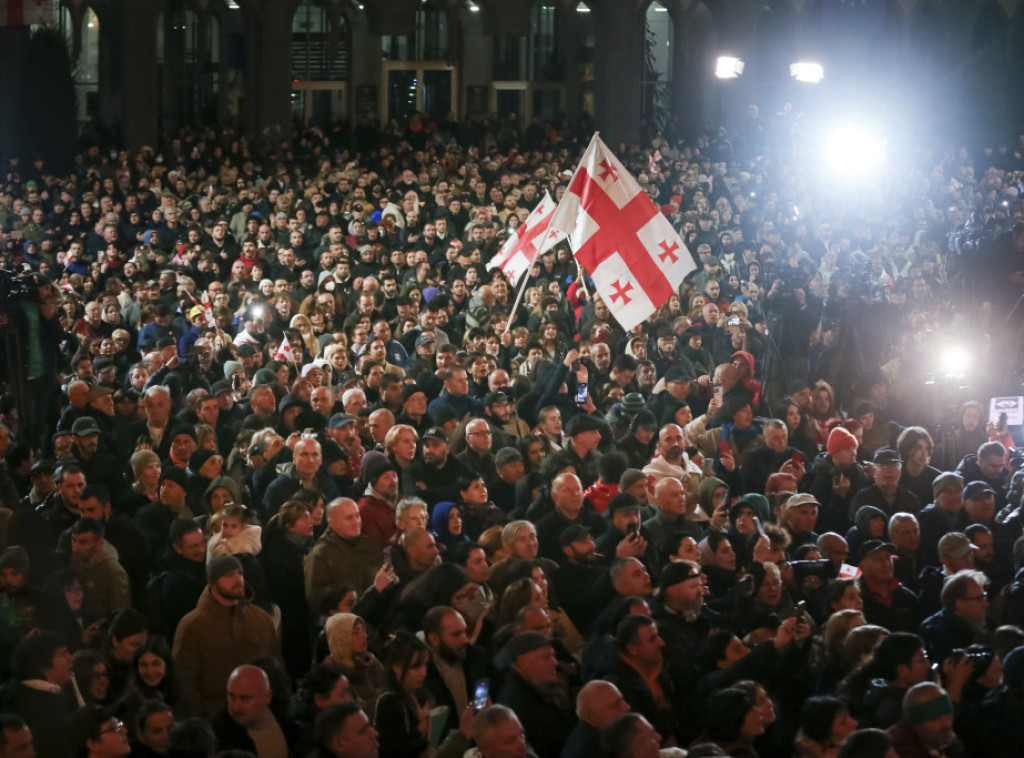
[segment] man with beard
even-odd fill
[[[677,712],[697,712],[695,697],[697,688],[696,667],[697,659],[711,628],[729,628],[729,623],[718,614],[703,605],[706,592],[705,580],[698,565],[687,561],[671,562],[662,570],[659,582],[661,593],[652,603],[652,617],[657,623],[660,636],[665,640],[666,668],[681,702],[677,704]],[[699,722],[688,725],[680,724],[680,730],[688,736],[701,729]]]
[[[675,424],[667,424],[661,428],[658,438],[658,453],[643,470],[644,475],[656,481],[666,477],[680,479],[685,476],[691,479],[695,490],[703,471],[698,466],[690,462],[689,458],[684,451],[684,434],[682,428]],[[699,506],[695,513],[695,517],[701,519],[701,513]]]
[[[615,591],[611,584],[608,571],[598,565],[596,544],[587,527],[577,523],[569,526],[559,535],[559,544],[562,552],[559,557],[560,569],[554,573],[553,582],[563,608],[570,619],[584,637],[588,637],[594,622],[601,611],[615,596]]]
[[[465,619],[451,606],[435,606],[428,611],[423,622],[424,639],[430,652],[426,678],[423,685],[434,697],[439,705],[449,705],[449,726],[457,728],[459,717],[472,700],[474,683],[490,675],[490,657],[487,651],[468,642]]]
[[[442,427],[431,427],[422,436],[422,460],[416,461],[402,471],[401,491],[403,495],[420,497],[430,503],[459,501],[459,493],[456,484],[462,477],[476,477],[475,472],[463,462],[451,455],[447,437]]]
[[[503,448],[510,447],[514,444],[513,440],[506,430],[512,418],[514,408],[510,395],[501,390],[488,392],[483,400],[484,410],[484,417],[490,428],[492,437],[491,442],[491,449],[496,453]],[[498,371],[491,373],[492,378]]]
[[[208,717],[221,706],[229,676],[234,669],[256,658],[264,656],[280,657],[280,646],[272,617],[263,610],[247,601],[242,564],[233,556],[222,555],[212,559],[207,566],[207,586],[193,611],[182,618],[174,638],[173,657],[178,675],[184,709],[191,715]]]

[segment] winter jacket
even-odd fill
[[[233,606],[224,606],[214,598],[211,588],[207,587],[202,593],[195,609],[182,619],[175,634],[172,654],[177,670],[184,708],[191,715],[208,717],[223,705],[228,677],[236,667],[263,656],[280,657],[280,646],[272,617],[263,610],[244,600]]]
[[[964,619],[944,608],[923,621],[918,632],[924,642],[926,652],[930,661],[941,664],[956,648],[963,649],[976,642],[981,642],[976,633]]]
[[[70,567],[79,574],[84,590],[83,609],[88,613],[107,618],[117,611],[131,607],[131,596],[127,574],[119,562],[101,548],[86,559],[73,554]]]
[[[311,609],[319,609],[321,600],[328,589],[339,586],[351,586],[360,594],[372,585],[374,577],[381,564],[383,554],[379,545],[364,535],[353,538],[343,538],[329,527],[303,561],[306,597]]]

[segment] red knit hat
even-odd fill
[[[857,438],[849,431],[841,426],[837,426],[830,432],[827,443],[827,451],[829,455],[833,457],[844,450],[849,449],[856,450],[858,446]]]

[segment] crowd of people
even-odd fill
[[[181,130],[156,149],[85,148],[67,172],[9,156],[0,179],[0,337],[5,353],[0,434],[0,756],[309,758],[775,756],[865,758],[1016,754],[1024,737],[1024,474],[1006,418],[989,418],[988,395],[960,396],[961,379],[989,358],[1015,362],[1005,331],[1024,272],[1024,225],[994,243],[983,297],[959,298],[942,238],[975,212],[1010,226],[1020,212],[1021,156],[1009,149],[945,152],[867,198],[808,197],[765,126],[750,120],[734,146],[723,133],[616,150],[686,243],[696,268],[648,321],[624,333],[564,243],[533,262],[521,293],[489,262],[547,192],[559,199],[589,136],[552,129],[482,133],[416,118],[402,130],[360,133],[361,151],[349,149],[350,131],[311,128],[251,140],[227,126]],[[977,362],[926,386],[933,352],[969,323]]]

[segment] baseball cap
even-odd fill
[[[892,465],[901,464],[902,460],[897,451],[890,448],[880,448],[875,453],[873,457],[873,463],[880,465]]]
[[[75,420],[71,431],[74,436],[83,437],[102,433],[95,419],[88,417],[82,417]]]
[[[422,436],[422,440],[431,439],[447,443],[448,439],[443,429],[443,428],[435,426],[426,430]]]
[[[874,553],[880,551],[886,551],[891,555],[896,554],[896,546],[890,543],[875,539],[866,541],[857,553],[856,562],[858,566],[865,558]]]
[[[688,561],[678,561],[670,563],[662,570],[659,583],[660,588],[662,592],[675,585],[693,579],[698,579],[702,576],[700,567]]]
[[[355,423],[355,419],[353,416],[343,413],[336,413],[331,416],[328,422],[327,428],[330,429],[338,428]]]
[[[609,516],[621,510],[636,509],[640,509],[640,504],[636,497],[628,493],[619,493],[609,498],[608,509]]]
[[[951,532],[946,534],[939,540],[938,547],[938,553],[940,557],[955,558],[961,558],[965,556],[972,550],[976,549],[976,547],[965,534],[958,532]]]
[[[790,497],[786,502],[783,509],[788,512],[791,509],[805,505],[812,505],[820,507],[820,504],[814,496],[808,493],[800,493]]]
[[[988,494],[995,495],[995,490],[986,481],[976,480],[971,482],[965,487],[963,496],[965,500],[980,498]]]

